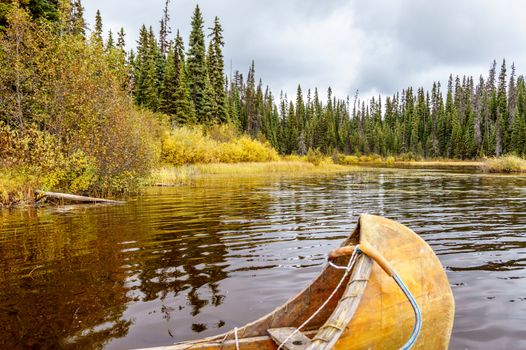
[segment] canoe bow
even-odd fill
[[[311,340],[310,344],[298,345],[295,349],[322,350],[329,349],[343,350],[360,349],[399,349],[410,336],[414,322],[413,310],[394,280],[376,263],[366,255],[360,254],[346,282],[346,289],[342,288],[319,314],[302,330]],[[429,245],[410,229],[394,221],[374,215],[361,214],[356,228],[341,247],[358,244],[372,247],[390,264],[415,298],[422,311],[423,321],[421,332],[411,349],[447,349],[453,324],[454,312],[454,301],[451,289],[442,265]],[[326,300],[342,277],[343,271],[326,266],[310,285],[290,300],[267,315],[239,329],[224,334],[195,341],[190,341],[155,349],[172,350],[235,350],[237,346],[242,350],[266,349],[276,350],[278,345],[267,333],[268,329],[286,328],[295,329],[311,316]],[[341,266],[346,266],[349,256],[340,256],[334,261]],[[236,334],[239,340],[236,346]]]

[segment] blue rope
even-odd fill
[[[421,330],[422,324],[422,318],[420,309],[416,301],[409,290],[399,276],[395,272],[393,278],[398,285],[404,293],[411,305],[413,309],[415,316],[415,323],[411,335],[405,343],[399,350],[407,350],[411,348],[414,344]]]
[[[400,350],[409,350],[413,346],[417,339],[421,330],[422,324],[422,318],[421,311],[416,301],[411,293],[407,287],[404,283],[395,271],[393,278],[397,284],[403,292],[410,303],[413,309],[415,317],[415,321],[412,332],[410,336],[407,341],[403,344]],[[359,246],[356,246],[355,253],[365,253],[361,250]],[[345,269],[345,267],[336,266],[329,261],[330,265],[337,268]]]

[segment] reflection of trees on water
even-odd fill
[[[217,319],[205,324],[196,317],[207,307],[219,307],[226,298],[221,290],[221,281],[228,277],[228,256],[235,250],[243,251],[258,245],[248,237],[237,237],[241,228],[249,231],[252,224],[267,220],[270,198],[266,192],[249,193],[255,187],[245,183],[239,186],[181,189],[179,193],[157,197],[122,207],[102,207],[83,209],[24,212],[27,217],[3,216],[0,228],[0,348],[96,348],[127,335],[132,324],[123,317],[127,306],[134,303],[154,301],[153,305],[170,323],[170,318],[187,321],[188,331],[202,332],[209,328],[222,328],[226,322]],[[182,311],[186,306],[173,301],[176,296],[184,299],[190,310]]]
[[[219,307],[226,297],[221,289],[221,282],[228,277],[229,262],[227,258],[234,248],[229,235],[246,226],[267,216],[270,197],[266,194],[254,196],[250,193],[251,184],[230,184],[225,188],[222,181],[218,188],[209,184],[199,188],[182,188],[173,190],[175,194],[156,204],[163,209],[164,215],[157,217],[150,216],[153,231],[150,238],[152,248],[135,251],[133,257],[137,278],[140,282],[136,288],[144,302],[160,299],[163,304],[162,311],[166,320],[174,318],[182,323],[182,319],[186,319],[193,332],[200,333],[211,327],[218,328],[225,326],[225,321],[218,320],[202,323],[195,318],[207,307]],[[181,310],[187,306],[191,309],[186,312]],[[235,224],[227,223],[231,219]]]
[[[173,298],[183,291],[187,293],[193,316],[197,315],[204,306],[211,304],[215,306],[219,305],[224,297],[219,290],[219,282],[228,276],[224,269],[228,266],[225,258],[227,250],[218,233],[221,222],[212,214],[202,219],[202,223],[197,223],[191,214],[178,215],[171,217],[164,217],[158,228],[159,234],[152,237],[153,250],[138,251],[133,259],[137,265],[138,275],[141,282],[138,288],[144,294],[143,301],[151,301],[159,298],[163,301],[170,293]],[[208,287],[211,294],[209,298],[205,298],[198,290],[204,286]]]
[[[18,227],[11,230],[3,228],[0,237],[0,264],[2,271],[0,278],[0,323],[2,330],[0,334],[0,348],[10,349],[23,348],[91,348],[98,347],[115,337],[121,337],[127,334],[130,323],[121,319],[127,300],[124,284],[123,257],[118,245],[120,237],[114,233],[110,234],[104,229],[104,224],[89,216],[65,217],[40,213],[25,220],[26,227]]]

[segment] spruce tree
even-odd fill
[[[113,50],[111,49],[115,48],[115,42],[114,42],[112,30],[110,29],[108,33],[108,38],[106,42],[105,49],[108,51]]]
[[[200,9],[198,5],[196,5],[191,24],[192,27],[190,35],[187,63],[190,93],[195,109],[198,122],[205,122],[206,118],[204,107],[205,100],[209,97],[204,95],[207,93],[207,73],[206,64],[205,41],[203,30],[203,25],[204,23]]]
[[[118,33],[117,43],[116,46],[123,52],[125,52],[125,44],[126,46],[125,39],[125,33],[124,28],[121,27],[121,28]]]
[[[221,123],[228,121],[228,113],[226,103],[225,81],[224,68],[224,60],[222,50],[224,44],[223,33],[222,35],[223,30],[218,17],[215,17],[214,22],[214,26],[210,28],[211,32],[209,36],[211,39],[209,45],[209,51],[207,63],[208,67],[208,73],[214,93],[216,110],[214,112],[214,118]]]
[[[72,30],[74,34],[85,36],[86,23],[84,17],[84,8],[80,0],[74,0],[72,3],[71,17],[70,20]]]
[[[169,11],[169,6],[170,0],[166,0],[165,5],[163,11],[163,16],[160,22],[159,45],[160,51],[163,56],[167,54],[170,45],[168,39],[169,34],[171,33],[171,29],[169,25],[170,18]]]
[[[260,130],[260,121],[256,112],[256,98],[255,75],[255,64],[253,60],[247,76],[246,86],[244,96],[245,96],[245,100],[246,126],[246,131],[255,138],[257,136]]]
[[[215,117],[217,109],[214,89],[213,88],[208,75],[207,74],[205,83],[205,87],[202,104],[202,114],[203,118],[201,122],[211,124],[218,122],[218,121]]]
[[[508,119],[508,106],[506,92],[506,63],[503,59],[499,76],[499,80],[497,96],[497,109],[496,132],[496,155],[499,156],[503,153],[507,152],[508,134],[507,136],[508,127],[507,129]]]
[[[176,112],[175,117],[175,121],[180,124],[193,124],[197,122],[195,111],[191,97],[189,86],[189,82],[187,78],[186,69],[182,60],[179,66],[179,83],[176,90],[175,99],[175,106]]]
[[[166,63],[164,68],[162,85],[161,92],[160,107],[160,111],[166,114],[172,115],[172,116],[176,114],[176,103],[175,99],[177,87],[179,82],[179,66],[178,59],[176,59],[176,53],[173,45],[170,45],[167,52],[166,59]],[[172,119],[172,124],[174,122]]]
[[[137,48],[137,53],[135,58],[132,62],[134,69],[135,84],[134,95],[136,103],[140,106],[145,105],[146,101],[145,93],[146,87],[146,79],[147,75],[146,70],[148,60],[149,52],[149,38],[148,31],[145,25],[142,25],[139,34],[139,38]]]
[[[103,37],[102,39],[103,29],[102,19],[101,15],[100,10],[97,10],[95,20],[95,27],[92,36],[92,41],[96,44],[102,47],[103,43]]]

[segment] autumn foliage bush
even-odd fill
[[[279,159],[277,152],[267,143],[252,139],[245,135],[239,135],[231,131],[232,126],[223,126],[223,131],[219,131],[216,126],[212,129],[214,133],[212,137],[209,131],[201,126],[186,126],[173,129],[163,137],[161,159],[165,163],[177,166],[200,163],[203,164],[220,162],[225,163],[258,162],[274,161]]]
[[[156,116],[152,113],[136,109],[125,88],[130,82],[123,52],[116,48],[106,50],[98,41],[91,41],[71,32],[66,24],[32,21],[29,14],[15,5],[7,15],[8,27],[0,35],[0,171],[32,168],[37,178],[39,186],[48,189],[87,193],[107,193],[134,190],[157,162],[160,151],[160,141],[161,129]]]

